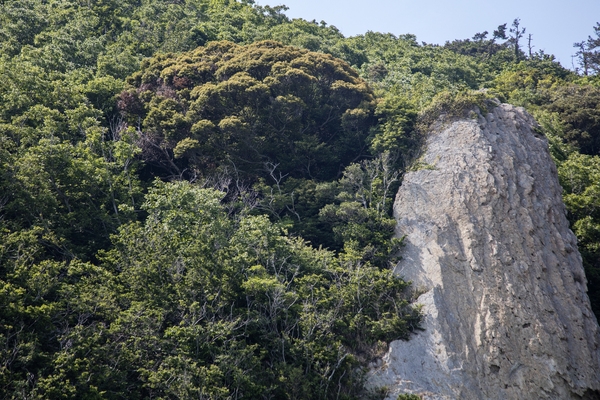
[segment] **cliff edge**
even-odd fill
[[[397,222],[397,236],[406,238],[401,260],[395,272],[413,283],[420,294],[417,302],[423,305],[424,329],[407,342],[394,341],[385,357],[372,369],[369,379],[371,385],[389,387],[389,400],[401,393],[420,393],[427,399],[559,399],[600,398],[600,335],[597,321],[590,308],[584,272],[575,237],[569,228],[555,166],[549,154],[547,140],[534,131],[535,121],[523,109],[504,104],[494,107],[487,115],[434,127],[428,137],[424,154],[419,163],[420,169],[407,173],[397,195],[394,211]]]

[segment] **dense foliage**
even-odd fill
[[[230,42],[214,42],[190,52],[173,55],[160,55],[144,62],[141,70],[127,80],[134,88],[120,94],[119,105],[131,126],[137,123],[145,159],[149,166],[159,165],[168,174],[180,176],[185,169],[194,174],[212,174],[225,169],[234,170],[247,179],[253,176],[268,178],[272,175],[332,179],[340,174],[342,167],[366,154],[366,138],[373,123],[374,97],[367,85],[349,65],[329,55],[283,46],[276,42],[265,41],[241,47]]]
[[[166,184],[157,182],[141,207],[149,214],[143,223],[123,224],[112,238],[113,248],[100,254],[101,263],[35,261],[36,238],[32,234],[8,237],[2,261],[12,282],[3,288],[3,297],[9,297],[11,307],[3,313],[3,332],[7,347],[3,354],[2,386],[5,393],[27,393],[40,398],[79,398],[83,397],[134,398],[158,397],[177,398],[257,398],[265,395],[277,398],[327,398],[337,394],[351,395],[360,390],[359,360],[386,341],[405,337],[418,323],[419,315],[402,296],[407,284],[392,275],[391,271],[364,264],[350,254],[340,258],[325,250],[316,250],[297,238],[286,237],[283,227],[272,224],[265,216],[229,215],[221,201],[224,193],[211,189],[202,189],[185,182]]]
[[[572,226],[579,239],[594,309],[600,311],[600,217],[597,194],[600,177],[597,39],[590,37],[578,45],[582,76],[561,67],[550,55],[522,50],[524,31],[518,20],[497,27],[490,40],[486,32],[442,46],[419,44],[414,36],[374,33],[345,38],[334,26],[285,17],[285,7],[261,7],[248,0],[120,0],[8,0],[0,3],[0,392],[6,398],[284,398],[295,399],[365,397],[362,379],[366,363],[394,339],[408,339],[419,323],[418,308],[411,306],[408,285],[389,270],[401,250],[401,239],[391,239],[395,225],[390,206],[403,172],[419,148],[419,121],[427,120],[427,109],[492,97],[529,108],[550,140]]]

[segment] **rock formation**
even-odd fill
[[[487,114],[445,125],[439,123],[428,136],[424,154],[417,165],[420,169],[407,173],[397,196],[394,210],[397,221],[397,235],[406,237],[402,258],[395,271],[412,282],[421,295],[417,298],[424,314],[423,329],[410,340],[393,342],[388,353],[370,372],[370,385],[388,386],[390,399],[395,399],[399,393],[417,393],[428,399],[575,399],[600,397],[600,338],[598,324],[591,310],[586,291],[586,280],[574,234],[570,231],[554,164],[549,154],[547,140],[534,131],[535,122],[523,109],[500,104]]]

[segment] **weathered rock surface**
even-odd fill
[[[428,138],[420,170],[407,173],[396,199],[397,235],[406,237],[406,245],[396,271],[422,292],[417,301],[423,305],[424,329],[407,342],[393,342],[388,353],[371,372],[370,385],[389,387],[389,399],[395,399],[398,393],[418,393],[429,399],[568,399],[597,398],[600,388],[600,338],[598,324],[591,311],[586,291],[586,281],[574,234],[569,230],[555,166],[550,157],[546,139],[533,131],[535,122],[523,109],[501,104],[484,117],[437,127]]]

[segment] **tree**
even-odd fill
[[[512,23],[512,27],[509,31],[512,35],[509,40],[513,43],[515,61],[519,61],[522,56],[522,52],[520,48],[519,40],[522,38],[526,31],[526,28],[521,28],[520,23],[520,19],[516,18]]]
[[[529,59],[532,59],[533,57],[533,48],[536,46],[532,46],[532,36],[534,36],[530,33],[528,36],[528,51]]]
[[[590,37],[592,36],[588,37],[588,51],[591,51],[591,61],[592,67],[596,73],[600,73],[600,23],[598,23],[593,27],[595,34],[596,38]]]
[[[600,155],[600,110],[597,108],[600,101],[600,88],[589,85],[567,85],[558,88],[550,93],[551,101],[544,108],[551,112],[557,112],[564,126],[563,140],[575,146],[581,153],[589,155]]]
[[[265,40],[245,47],[229,42],[214,42],[188,53],[160,55],[145,62],[141,70],[129,79],[131,87],[120,95],[120,108],[129,124],[139,130],[144,159],[162,176],[193,176],[227,169],[246,179],[261,177],[272,180],[271,166],[276,166],[275,175],[327,179],[335,178],[346,165],[366,154],[369,129],[374,123],[373,110],[375,106],[373,93],[364,81],[343,61],[321,53],[314,53]]]
[[[600,73],[600,23],[598,23],[593,27],[595,36],[596,37],[588,36],[588,40],[574,43],[574,47],[578,49],[575,55],[578,58],[579,64],[583,71],[584,76],[588,76],[588,74],[593,72],[595,74]]]
[[[341,394],[350,398],[357,398],[363,391],[362,373],[356,358],[370,356],[380,341],[403,338],[418,324],[419,313],[408,305],[402,294],[407,284],[393,275],[392,271],[360,262],[350,254],[339,258],[331,252],[310,247],[302,239],[288,237],[280,225],[270,223],[265,216],[229,215],[221,202],[224,193],[183,182],[165,183],[157,181],[146,197],[143,208],[148,214],[146,221],[125,224],[113,238],[114,247],[100,255],[102,266],[98,268],[86,263],[32,266],[24,256],[19,272],[31,281],[22,297],[41,289],[62,295],[55,307],[42,308],[48,320],[58,320],[57,325],[39,323],[47,329],[36,336],[48,344],[48,337],[54,337],[53,347],[36,352],[47,359],[39,364],[12,364],[6,387],[12,389],[30,374],[35,379],[22,393],[33,393],[44,398],[82,398],[102,395],[127,398],[204,396],[211,398],[231,398],[250,399],[269,394],[275,398],[322,399],[337,398]],[[30,270],[39,274],[37,281],[28,275]],[[0,333],[14,333],[3,324]],[[16,354],[22,358],[28,355],[22,348]]]
[[[577,48],[579,50],[575,53],[575,57],[577,57],[580,65],[583,70],[583,75],[587,77],[591,67],[590,62],[591,62],[590,57],[590,53],[588,49],[586,41],[583,41],[574,43],[573,47]]]
[[[488,33],[488,31],[485,31],[481,33],[477,33],[473,36],[473,40],[476,41],[480,42],[486,40]]]
[[[507,24],[505,23],[506,24],[499,25],[497,29],[495,31],[494,29],[493,36],[494,40],[498,39],[507,40],[508,38],[506,35]]]
[[[502,53],[506,53],[507,47],[507,42],[496,43],[497,39],[501,39],[506,40],[506,24],[498,26],[498,29],[493,31],[492,39],[487,39],[489,32],[487,31],[476,33],[471,39],[459,40],[455,40],[451,42],[446,42],[445,47],[457,53],[469,56],[476,57],[480,62],[484,62],[489,65],[498,63],[498,58],[503,58],[507,57]]]

